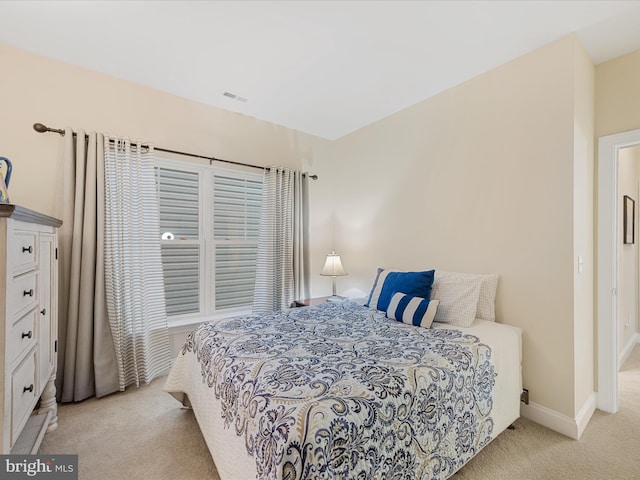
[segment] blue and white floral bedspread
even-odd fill
[[[454,329],[425,329],[402,324],[385,318],[384,314],[349,302],[294,309],[272,315],[243,317],[205,324],[190,334],[181,355],[196,354],[201,367],[202,379],[221,403],[224,425],[243,438],[248,454],[255,458],[258,479],[446,479],[492,439],[492,396],[495,378],[490,349],[477,338]]]

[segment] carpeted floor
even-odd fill
[[[40,452],[46,454],[78,453],[79,457],[79,480],[182,480],[219,479],[216,470],[192,412],[181,408],[179,403],[161,390],[164,382],[161,378],[139,389],[133,389],[98,400],[92,399],[76,404],[62,405],[59,409],[59,429],[45,436]],[[516,430],[508,430],[501,434],[454,476],[453,480],[633,480],[640,479],[640,346],[636,346],[620,373],[620,410],[615,416],[597,410],[579,442],[572,440],[523,418],[515,423]]]
[[[597,409],[578,442],[521,417],[515,424],[516,430],[508,430],[499,436],[455,475],[454,480],[470,479],[477,480],[531,480],[535,479],[564,480],[640,480],[640,345],[636,347],[619,373],[620,409],[614,416]]]

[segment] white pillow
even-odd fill
[[[431,298],[440,302],[434,320],[435,322],[446,323],[462,327],[467,327],[471,326],[476,317],[477,307],[480,290],[480,282],[474,279],[468,280],[450,279],[444,278],[439,281],[434,283]]]
[[[495,321],[495,299],[498,281],[498,274],[479,274],[471,273],[451,272],[436,270],[435,274],[434,287],[440,282],[454,283],[458,281],[475,281],[479,283],[480,289],[477,305],[476,317],[484,320]]]

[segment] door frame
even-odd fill
[[[640,129],[599,137],[598,145],[597,245],[597,362],[598,384],[597,407],[606,412],[615,413],[618,409],[618,381],[619,361],[618,357],[619,343],[618,327],[619,323],[618,288],[620,226],[618,181],[619,165],[618,158],[620,149],[640,145]]]

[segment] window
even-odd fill
[[[201,312],[200,303],[201,291],[199,287],[201,278],[200,271],[203,244],[200,231],[200,190],[199,173],[166,168],[156,167],[160,209],[160,222],[161,248],[165,285],[166,308],[168,316],[172,316],[197,313]]]
[[[262,188],[262,178],[258,180],[214,173],[213,206],[213,227],[215,250],[215,296],[217,309],[221,309],[252,305],[253,300],[256,266],[257,246]]]
[[[164,159],[156,159],[156,174],[160,208],[160,231],[167,314],[172,319],[184,319],[226,312],[239,312],[247,310],[252,304],[254,287],[262,184],[262,174],[211,167]]]

